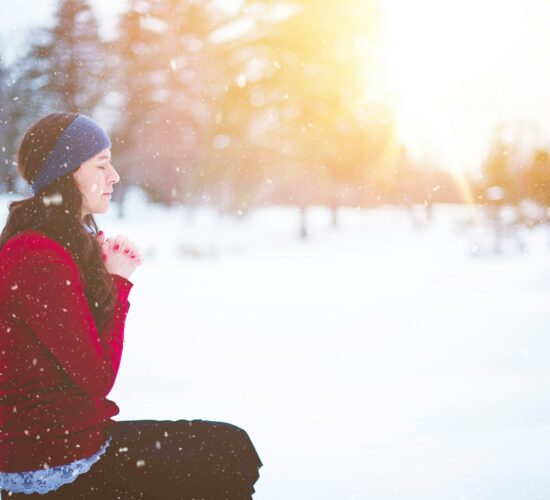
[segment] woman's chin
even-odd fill
[[[105,204],[105,202],[103,203],[94,210],[93,211],[94,214],[102,214],[106,213],[109,209],[109,203],[108,200]]]

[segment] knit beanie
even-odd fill
[[[111,147],[111,142],[107,133],[89,117],[80,113],[62,133],[49,156],[45,160],[36,177],[31,184],[31,188],[34,195],[60,177],[76,169],[83,163],[105,149]]]

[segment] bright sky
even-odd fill
[[[550,143],[550,0],[416,0],[412,2],[400,0],[380,0],[387,15],[388,29],[383,52],[379,55],[386,73],[382,84],[397,114],[399,139],[405,143],[413,157],[457,170],[476,170],[483,159],[497,126],[505,124],[508,137],[526,148]],[[48,23],[56,0],[33,0],[31,10],[28,0],[0,0],[0,39],[5,57],[8,62],[21,50],[24,32],[30,26]],[[127,0],[91,0],[99,18],[102,36],[112,37],[116,15],[126,8]]]
[[[25,33],[29,27],[46,25],[51,21],[57,0],[32,0],[32,8],[29,8],[31,2],[27,0],[0,0],[0,36],[0,43],[2,47],[2,53],[6,62],[11,62],[22,48]],[[117,15],[126,8],[129,0],[89,0],[95,10],[99,21],[101,34],[106,38],[112,38]]]
[[[398,118],[399,134],[415,157],[431,159],[453,169],[476,169],[484,157],[496,127],[505,124],[507,138],[517,141],[525,148],[534,145],[548,145],[550,141],[550,3],[544,0],[416,0],[410,3],[399,0],[383,0],[388,17],[389,27],[386,50],[381,56],[387,71],[387,84]]]

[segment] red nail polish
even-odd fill
[[[119,245],[117,244],[115,244],[114,249],[116,252],[119,248]]]
[[[129,252],[128,248],[127,250],[126,248],[123,253],[126,254],[130,253]]]
[[[106,260],[107,256],[106,254],[102,254],[103,260]]]
[[[100,230],[98,234],[100,236],[104,234],[102,230]]]

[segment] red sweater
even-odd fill
[[[107,438],[105,430],[115,422],[111,417],[119,413],[118,405],[106,398],[114,384],[122,354],[125,322],[129,306],[128,295],[133,284],[121,276],[114,275],[118,296],[112,316],[103,331],[98,331],[84,293],[80,272],[69,252],[61,245],[38,231],[27,230],[11,238],[0,251],[0,472],[19,472],[35,470],[66,464],[92,455],[98,451]]]

